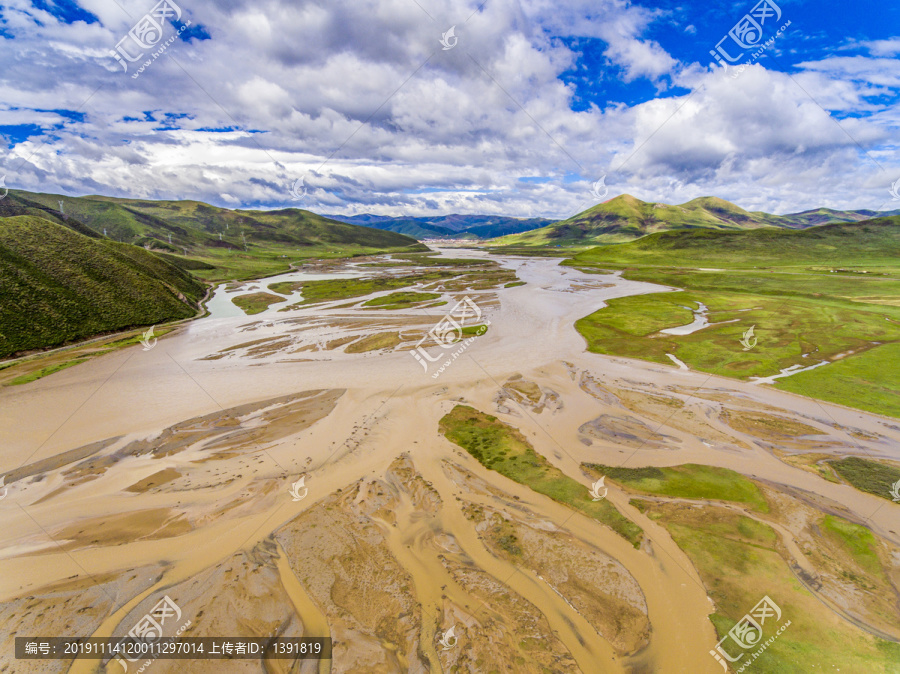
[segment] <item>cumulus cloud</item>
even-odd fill
[[[412,215],[440,211],[566,216],[590,204],[590,183],[606,173],[611,190],[671,203],[713,193],[750,208],[792,210],[816,206],[877,207],[887,173],[900,171],[891,151],[900,121],[888,100],[900,86],[887,45],[872,43],[870,57],[836,57],[801,63],[791,75],[753,65],[734,80],[694,63],[681,63],[647,35],[663,13],[619,0],[574,0],[561,6],[552,0],[497,0],[486,3],[395,0],[240,0],[181,3],[185,19],[202,26],[211,39],[176,41],[135,80],[108,53],[152,3],[82,0],[81,7],[99,20],[66,23],[22,0],[13,0],[1,9],[8,39],[0,38],[0,57],[10,65],[0,75],[0,126],[39,125],[45,132],[24,140],[11,138],[3,166],[9,185],[26,189],[154,198],[193,198],[232,207],[293,206],[289,186],[304,176],[309,196],[302,206],[325,212],[374,212]],[[572,109],[574,90],[559,77],[580,57],[560,37],[601,39],[611,71],[624,87],[641,81],[666,94],[634,103]],[[437,40],[453,24],[459,45],[444,51]]]

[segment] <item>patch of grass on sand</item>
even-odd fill
[[[827,533],[831,534],[832,540],[845,549],[862,568],[869,574],[877,576],[884,581],[884,572],[877,551],[878,541],[869,529],[836,516],[826,515],[823,520],[822,527]]]
[[[394,347],[400,343],[399,332],[386,332],[370,335],[354,342],[345,348],[345,353],[359,353]]]
[[[0,368],[4,373],[0,378],[3,386],[26,384],[99,356],[140,343],[143,337],[143,328],[124,338],[113,335],[95,339],[90,342],[45,354],[41,354],[6,364]],[[154,327],[154,337],[160,338],[172,331],[174,327]]]
[[[485,324],[481,324],[477,325],[467,326],[462,327],[462,334],[469,336],[480,336],[486,333],[489,328],[489,326]]]
[[[301,305],[365,296],[376,292],[394,290],[410,286],[422,281],[443,279],[453,277],[452,273],[436,271],[423,274],[398,277],[343,279],[336,279],[304,282],[302,287],[303,299]]]
[[[301,288],[304,282],[300,281],[283,281],[268,284],[268,289],[273,292],[283,295],[289,295],[295,292]]]
[[[45,367],[17,377],[8,382],[6,385],[10,386],[26,384],[54,373],[82,363],[90,359],[83,357]]]
[[[830,482],[835,483],[841,482],[836,476],[834,470],[827,463],[827,459],[832,459],[833,455],[829,454],[813,453],[807,453],[789,454],[776,448],[774,452],[776,456],[786,463],[817,475]]]
[[[670,467],[621,468],[596,464],[583,464],[584,468],[598,477],[604,475],[627,488],[651,494],[679,498],[720,500],[744,504],[759,512],[769,512],[769,507],[762,493],[755,483],[734,471],[723,468],[694,464],[687,464]]]
[[[752,664],[752,671],[757,674],[805,674],[812,671],[895,672],[900,661],[900,645],[879,639],[843,620],[836,620],[830,611],[823,610],[820,601],[799,584],[787,564],[778,552],[779,537],[769,526],[727,510],[713,507],[695,508],[682,504],[661,504],[644,501],[644,505],[650,517],[666,528],[695,566],[717,610],[709,617],[721,638],[766,595],[782,610],[781,621],[767,620],[763,626],[765,640],[774,635],[780,626],[791,623]],[[742,653],[732,639],[726,639],[722,647],[734,657]],[[744,652],[744,659],[734,663],[734,672],[747,660],[755,648]]]
[[[366,307],[375,307],[383,309],[399,309],[408,308],[422,302],[438,299],[441,295],[438,293],[424,293],[409,291],[392,293],[388,295],[372,299],[362,303]]]
[[[526,282],[522,281],[512,281],[514,282],[505,283],[504,288],[508,288],[526,285]]]
[[[239,296],[233,298],[232,302],[239,307],[248,315],[252,315],[260,313],[266,310],[270,305],[285,301],[283,296],[272,294],[263,291]]]
[[[644,532],[640,527],[625,517],[608,500],[592,501],[587,487],[561,472],[535,451],[519,432],[496,418],[464,405],[458,405],[440,420],[440,429],[448,439],[463,448],[484,466],[502,475],[558,502],[573,508],[607,525],[638,548]]]
[[[849,457],[842,459],[827,462],[835,471],[838,475],[857,489],[892,501],[891,491],[892,485],[900,481],[900,468],[888,464],[855,457]]]

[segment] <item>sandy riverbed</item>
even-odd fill
[[[178,598],[194,623],[187,635],[221,634],[223,630],[321,636],[326,627],[338,642],[330,672],[436,671],[494,658],[498,667],[521,659],[568,672],[720,672],[708,652],[717,639],[707,616],[713,607],[691,562],[664,531],[628,504],[628,495],[611,488],[608,499],[645,529],[646,541],[639,550],[605,527],[485,468],[437,433],[438,420],[460,400],[517,427],[540,454],[569,476],[589,484],[579,468],[583,461],[632,466],[696,463],[727,467],[774,485],[795,489],[861,518],[883,539],[900,546],[897,506],[782,462],[774,450],[868,455],[900,460],[900,423],[755,385],[670,367],[587,353],[572,323],[615,297],[665,290],[657,286],[558,267],[557,259],[502,259],[527,285],[471,292],[491,327],[435,378],[410,355],[413,346],[463,293],[447,293],[447,307],[374,312],[342,301],[314,307],[198,320],[145,351],[137,345],[22,387],[0,389],[0,474],[7,475],[8,496],[0,501],[0,602],[4,602],[0,667],[10,662],[12,629],[32,634],[121,634],[163,593]],[[518,568],[489,545],[469,514],[474,506],[495,512],[534,544],[533,568]],[[382,350],[347,353],[343,346],[369,334],[393,332],[400,342]],[[802,432],[767,433],[759,415],[775,415],[801,423]],[[546,565],[583,575],[584,597],[547,571]],[[13,671],[94,671],[88,662],[47,664]],[[454,624],[460,643],[456,651],[435,645],[437,637]],[[624,632],[601,620],[602,609],[626,616]],[[302,474],[309,494],[294,502],[287,489]],[[589,575],[576,562],[589,557],[612,571]],[[523,632],[547,648],[519,653]],[[158,661],[153,671],[177,671],[178,661]],[[93,443],[91,449],[54,461],[54,457]],[[571,550],[549,563],[548,548]],[[252,662],[232,671],[262,671]],[[451,257],[485,255],[456,249]],[[190,671],[216,671],[214,662]],[[242,612],[235,624],[228,605]],[[486,633],[496,647],[477,642]]]

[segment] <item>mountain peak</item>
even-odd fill
[[[693,199],[681,205],[683,207],[699,207],[703,208],[725,210],[742,213],[747,213],[747,211],[733,203],[719,197],[711,196],[706,196]]]

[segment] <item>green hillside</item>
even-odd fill
[[[868,210],[848,211],[820,208],[806,211],[778,216],[784,225],[790,227],[802,228],[832,223],[849,222],[857,222],[881,216],[891,216],[900,214],[900,211],[880,212]]]
[[[670,353],[692,369],[743,379],[772,376],[789,367],[803,368],[824,363],[816,368],[774,380],[776,388],[900,418],[900,275],[900,216],[853,223],[840,223],[799,230],[766,229],[741,232],[691,231],[655,233],[630,243],[596,247],[582,252],[564,263],[586,270],[622,270],[626,278],[678,288],[684,292],[664,292],[620,298],[575,323],[590,351],[672,364]],[[699,302],[707,307],[709,325],[690,334],[674,335],[661,330],[691,324]],[[754,328],[751,347],[742,341],[750,328]]]
[[[826,263],[831,266],[893,266],[892,261],[900,257],[900,217],[895,216],[854,223],[838,223],[798,230],[768,228],[744,232],[728,232],[709,230],[662,232],[652,234],[627,244],[596,247],[578,254],[574,259],[577,264],[611,264],[617,266],[649,265],[653,266],[758,267],[769,265],[802,267]]]
[[[181,269],[158,256],[139,247],[81,234],[66,226],[30,215],[0,218],[0,329],[0,358],[22,351],[51,347],[97,334],[191,317],[196,313],[198,300],[205,294],[205,285]]]
[[[702,229],[716,231],[742,231],[766,228],[803,228],[834,222],[856,222],[865,220],[879,214],[873,211],[839,211],[823,208],[780,216],[758,211],[750,212],[718,197],[703,197],[678,205],[645,202],[626,194],[597,205],[570,218],[538,229],[495,239],[490,245],[515,247],[532,246],[587,246],[622,243],[658,232]]]
[[[533,246],[559,245],[566,246],[626,242],[654,232],[675,229],[689,229],[702,228],[736,230],[765,227],[774,224],[767,218],[748,212],[729,202],[713,197],[699,198],[681,205],[670,205],[645,202],[626,194],[597,205],[570,218],[539,229],[500,238],[493,241],[494,245]]]
[[[272,211],[230,210],[195,201],[156,201],[95,196],[77,197],[10,190],[3,215],[35,214],[72,228],[82,223],[96,233],[118,242],[127,243],[197,259],[215,268],[211,270],[198,269],[197,274],[209,279],[243,278],[269,274],[288,269],[288,261],[312,257],[345,257],[353,255],[426,249],[414,239],[398,233],[338,222],[304,210],[292,208]],[[61,200],[65,217],[59,212]]]

